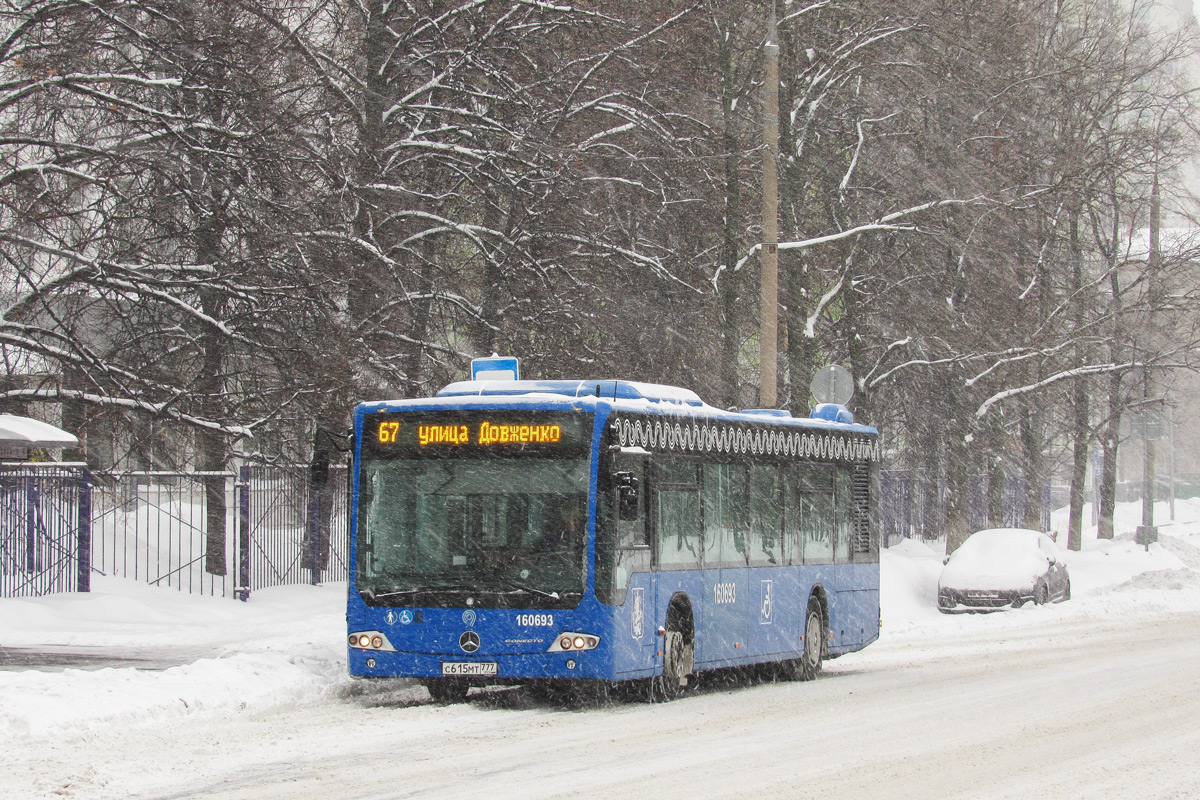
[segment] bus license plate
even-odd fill
[[[442,662],[442,676],[497,676],[498,666],[497,662]]]

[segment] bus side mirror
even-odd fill
[[[619,519],[623,521],[634,521],[638,519],[638,479],[630,472],[618,472],[613,475],[618,494],[618,509]]]

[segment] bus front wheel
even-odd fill
[[[650,702],[666,702],[680,697],[685,691],[688,684],[688,675],[692,673],[694,668],[694,639],[688,635],[693,629],[690,624],[690,614],[674,605],[668,615],[666,628],[662,635],[663,672],[648,681],[647,698]]]

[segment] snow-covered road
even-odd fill
[[[345,663],[345,584],[284,587],[254,593],[248,603],[182,594],[110,578],[94,578],[93,593],[0,600],[0,645],[13,660],[39,650],[86,661],[53,664],[51,671],[0,668],[0,797],[4,800],[83,799],[292,798],[811,797],[894,798],[1200,798],[1200,509],[1200,499],[1179,504],[1179,518],[1150,549],[1133,544],[1138,508],[1127,508],[1117,541],[1085,538],[1083,551],[1061,553],[1071,571],[1073,600],[987,615],[945,616],[935,610],[942,553],[925,543],[903,540],[881,554],[882,637],[867,649],[828,663],[821,678],[811,683],[704,682],[685,698],[665,705],[600,701],[564,707],[534,701],[522,689],[473,693],[465,705],[434,705],[423,688],[406,682],[354,682]]]
[[[0,776],[0,796],[51,795],[97,798],[250,798],[565,797],[854,797],[859,798],[1200,797],[1200,690],[1200,613],[1176,613],[1165,616],[1131,615],[1102,621],[1065,619],[1045,626],[899,639],[838,659],[813,683],[710,685],[672,704],[600,703],[564,709],[531,701],[522,692],[502,691],[473,696],[466,705],[429,705],[423,690],[398,684],[354,684],[334,700],[253,714],[220,714],[50,738],[38,736]]]

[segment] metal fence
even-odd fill
[[[308,467],[246,466],[237,473],[141,472],[94,474],[83,468],[26,465],[0,470],[0,597],[88,590],[91,573],[117,576],[183,592],[244,598],[253,590],[275,586],[345,580],[348,574],[347,467],[334,465],[327,474],[314,474]],[[890,545],[904,538],[937,539],[944,535],[945,486],[904,472],[883,472],[880,477],[879,517],[883,544]],[[1025,487],[1021,479],[1009,478],[1004,488],[1004,525],[1022,526],[1025,512]],[[987,526],[987,482],[980,477],[969,485],[968,522],[974,530]],[[220,523],[210,526],[208,482],[219,481]],[[1041,508],[1042,529],[1049,529],[1049,491]]]
[[[46,468],[19,466],[0,468],[0,597],[34,596],[55,592],[88,591],[90,583],[90,495],[87,469],[81,468],[57,467]]]
[[[348,573],[346,466],[334,466],[319,480],[305,467],[244,467],[237,473],[135,472],[90,474],[86,469],[27,466],[0,472],[0,596],[36,595],[64,591],[88,591],[91,574],[111,575],[188,593],[245,598],[254,590],[273,586],[345,580]],[[210,521],[210,503],[219,519]]]
[[[92,565],[98,573],[131,579],[184,592],[222,596],[233,594],[234,550],[229,541],[222,559],[223,572],[206,571],[208,513],[205,478],[215,479],[223,483],[225,499],[225,531],[236,533],[236,485],[233,473],[156,472],[97,473],[93,484]]]

